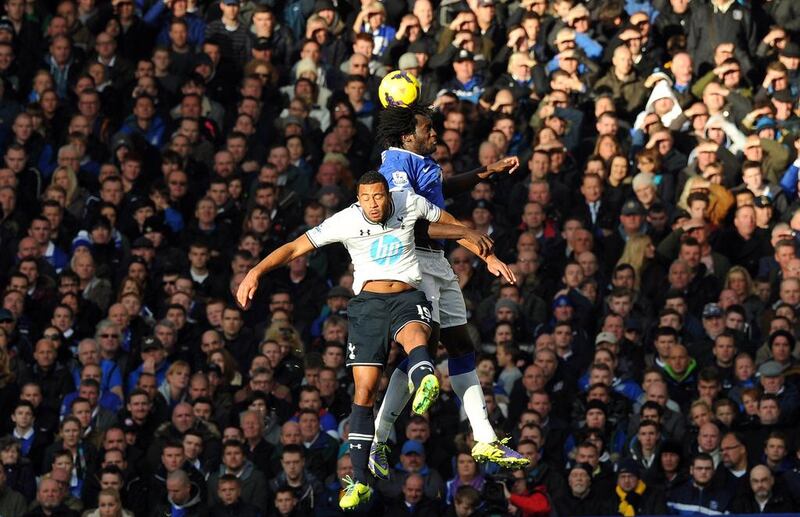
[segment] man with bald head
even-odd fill
[[[721,463],[722,459],[720,448],[720,431],[718,425],[712,422],[708,422],[700,426],[697,437],[697,452],[707,454],[713,458],[715,468]]]
[[[673,440],[680,441],[683,437],[685,433],[685,420],[683,415],[671,409],[668,404],[670,398],[667,385],[664,381],[656,381],[646,386],[644,396],[643,402],[654,402],[661,406],[663,411],[660,421],[661,429],[661,434],[664,440]],[[629,435],[633,436],[638,428],[641,418],[639,407],[634,406],[634,412],[630,420],[628,428]]]
[[[184,471],[179,469],[169,474],[166,479],[166,488],[167,496],[165,501],[161,501],[155,509],[152,515],[182,515],[188,517],[198,515],[204,512],[206,507],[206,502],[202,495],[198,486],[190,480],[189,476]]]
[[[55,343],[47,338],[37,340],[34,350],[33,358],[35,362],[31,368],[30,373],[24,381],[29,382],[35,382],[41,386],[43,397],[43,405],[58,410],[62,396],[75,390],[73,379],[68,369],[56,361],[57,352]]]
[[[604,87],[610,90],[616,105],[624,111],[619,115],[636,113],[644,104],[647,98],[647,91],[644,87],[643,81],[639,78],[634,66],[634,57],[628,45],[622,44],[614,49],[612,57],[612,66],[605,76],[599,79],[595,85],[597,89]]]
[[[509,419],[515,422],[525,408],[532,393],[544,389],[547,381],[544,371],[538,365],[532,364],[523,371],[523,377],[515,382],[509,398]]]
[[[64,504],[65,494],[66,492],[61,482],[51,477],[41,479],[37,491],[36,506],[25,515],[30,516],[42,516],[77,517],[79,512],[69,508]]]
[[[691,91],[691,87],[693,78],[693,63],[691,55],[685,52],[678,52],[673,57],[671,61],[672,65],[670,69],[674,80],[673,85],[673,89],[680,105],[687,108],[695,99]]]
[[[771,471],[767,466],[761,464],[753,467],[748,476],[745,476],[749,482],[749,490],[740,490],[738,496],[733,502],[730,509],[732,513],[746,514],[757,513],[774,514],[781,513],[790,513],[796,510],[788,493],[785,492],[781,485],[776,486],[774,477]]]
[[[195,418],[191,404],[183,402],[176,405],[173,410],[171,420],[174,427],[182,436],[185,432],[192,428],[195,422]]]
[[[778,294],[779,302],[789,305],[796,310],[800,307],[800,279],[796,278],[784,278],[779,285]]]
[[[33,237],[28,236],[21,239],[20,240],[17,246],[17,258],[20,259],[30,257],[39,258],[41,255],[41,249],[38,243]]]
[[[300,432],[299,424],[296,422],[288,421],[281,426],[280,443],[283,447],[290,444],[302,444],[302,438]]]
[[[424,479],[422,475],[415,473],[409,475],[405,480],[402,487],[402,502],[405,504],[399,508],[403,515],[410,514],[424,516],[432,516],[438,514],[434,502],[425,496],[424,491]],[[397,515],[401,514],[391,510],[386,514],[390,516]]]
[[[78,512],[83,511],[84,506],[82,501],[73,495],[70,491],[71,477],[71,473],[67,470],[63,468],[53,468],[51,472],[46,476],[57,482],[61,491],[61,502],[62,506],[71,510]]]

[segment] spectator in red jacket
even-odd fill
[[[506,499],[510,502],[509,510],[519,511],[522,517],[526,517],[549,516],[552,510],[551,504],[544,485],[538,485],[529,487],[524,470],[517,470],[512,473],[513,481],[510,485],[510,491],[508,486],[504,485],[504,491]]]

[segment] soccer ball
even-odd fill
[[[393,107],[409,107],[417,101],[420,93],[420,83],[412,74],[400,70],[396,70],[386,75],[382,80],[379,87],[379,96],[381,104],[386,108]]]

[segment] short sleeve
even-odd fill
[[[441,213],[441,209],[436,206],[423,197],[412,193],[409,197],[408,203],[418,215],[418,218],[427,220],[431,222],[436,222],[440,219]]]
[[[319,248],[329,244],[342,241],[345,236],[343,230],[349,226],[342,221],[346,218],[346,214],[350,212],[350,209],[346,209],[336,214],[335,214],[324,221],[319,225],[307,231],[306,235],[314,247]]]

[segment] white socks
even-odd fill
[[[474,440],[481,442],[497,442],[497,436],[488,418],[482,389],[476,372],[474,368],[469,371],[455,375],[450,374],[450,382],[454,392],[462,402],[466,414],[473,430]],[[396,368],[392,374],[384,399],[377,413],[374,434],[376,442],[387,442],[392,431],[397,418],[411,398],[413,393],[408,389],[408,375],[400,368]]]
[[[496,442],[497,436],[492,426],[489,421],[482,388],[479,381],[476,371],[474,370],[456,375],[450,375],[450,382],[454,392],[461,400],[466,414],[473,430],[473,435],[476,442]]]
[[[374,434],[376,442],[387,442],[391,433],[394,428],[394,424],[399,415],[411,398],[413,393],[409,389],[409,379],[405,371],[400,368],[396,368],[393,372],[382,403],[376,415],[375,430]]]

